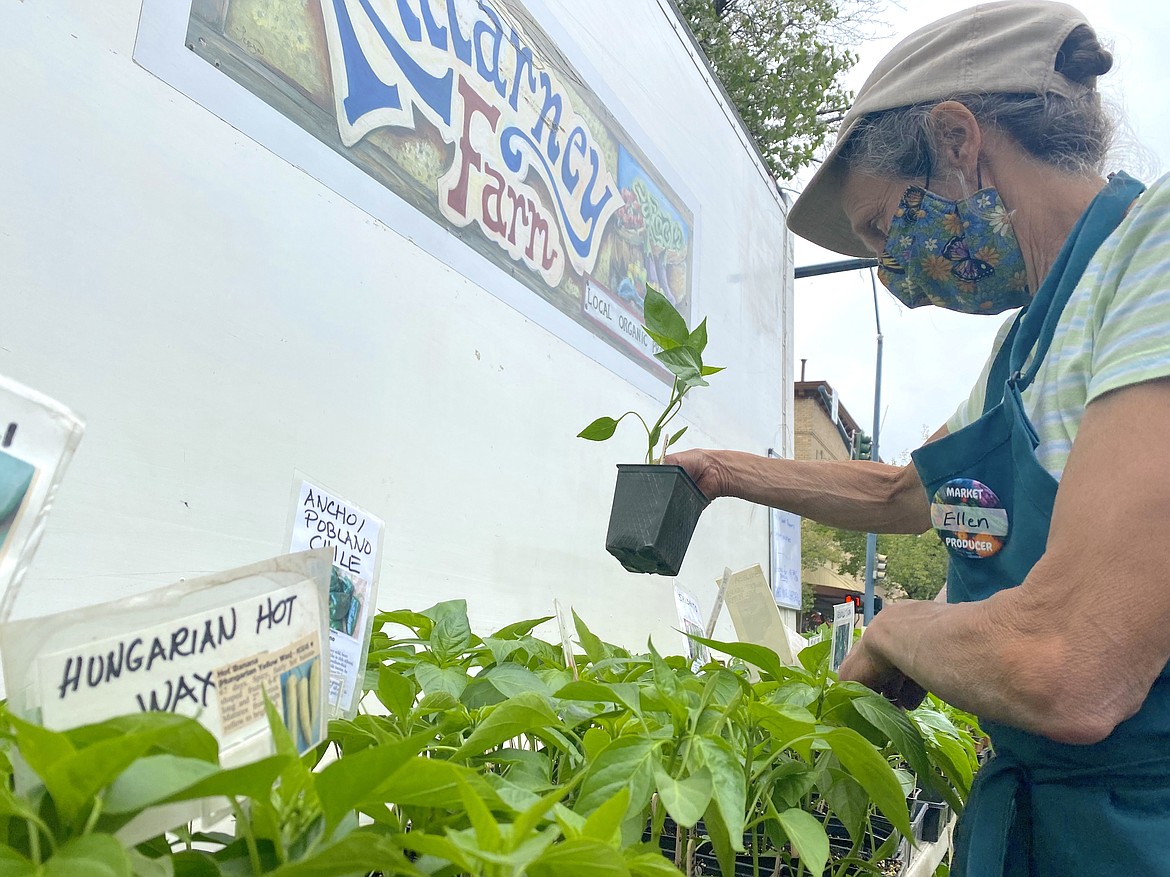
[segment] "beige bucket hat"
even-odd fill
[[[840,155],[853,130],[865,116],[878,111],[950,99],[957,96],[982,93],[1033,94],[1055,93],[1072,99],[1084,95],[1088,88],[1055,71],[1058,50],[1075,28],[1089,23],[1079,11],[1064,3],[1005,1],[971,7],[931,23],[906,38],[885,56],[860,89],[854,103],[841,122],[836,143],[791,209],[787,223],[793,232],[825,248],[848,255],[864,257],[874,255],[852,229],[841,202],[845,167]]]

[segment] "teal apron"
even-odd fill
[[[1083,874],[1170,877],[1170,666],[1156,680],[1141,710],[1097,745],[1067,745],[989,721],[982,725],[991,737],[995,754],[979,772],[956,832],[953,877],[1066,877]],[[1024,410],[1020,395],[1033,381],[1052,340],[1057,321],[1091,257],[1119,223],[1144,186],[1124,174],[1115,174],[1079,220],[1030,306],[1018,318],[990,369],[983,415],[972,424],[916,451],[912,456],[931,503],[932,522],[950,553],[947,588],[949,602],[976,601],[1021,583],[1045,550],[1058,481],[1036,460],[1038,438]]]

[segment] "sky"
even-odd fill
[[[944,422],[967,396],[988,355],[995,333],[1005,316],[958,315],[932,306],[908,310],[878,284],[878,309],[883,337],[880,456],[898,462]],[[1114,54],[1114,69],[1098,81],[1108,105],[1124,118],[1109,169],[1125,169],[1148,183],[1170,170],[1170,104],[1163,89],[1170,76],[1170,17],[1156,0],[1073,0]],[[838,391],[840,402],[867,432],[873,424],[876,341],[875,317],[869,272],[852,272],[796,281],[794,316],[796,375],[800,379],[801,359],[806,359],[805,379],[826,381]],[[905,0],[888,6],[875,36],[854,48],[860,59],[843,81],[855,92],[878,61],[902,38],[927,22],[975,3]],[[796,238],[796,266],[804,266],[845,258]],[[811,171],[791,185],[798,190]]]

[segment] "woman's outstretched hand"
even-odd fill
[[[730,494],[726,468],[718,461],[717,452],[704,449],[695,449],[680,452],[666,456],[663,462],[668,465],[677,465],[683,468],[709,500]]]

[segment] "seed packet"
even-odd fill
[[[9,618],[22,581],[38,545],[59,484],[84,431],[82,420],[62,404],[29,388],[0,376],[0,595],[0,622]]]

